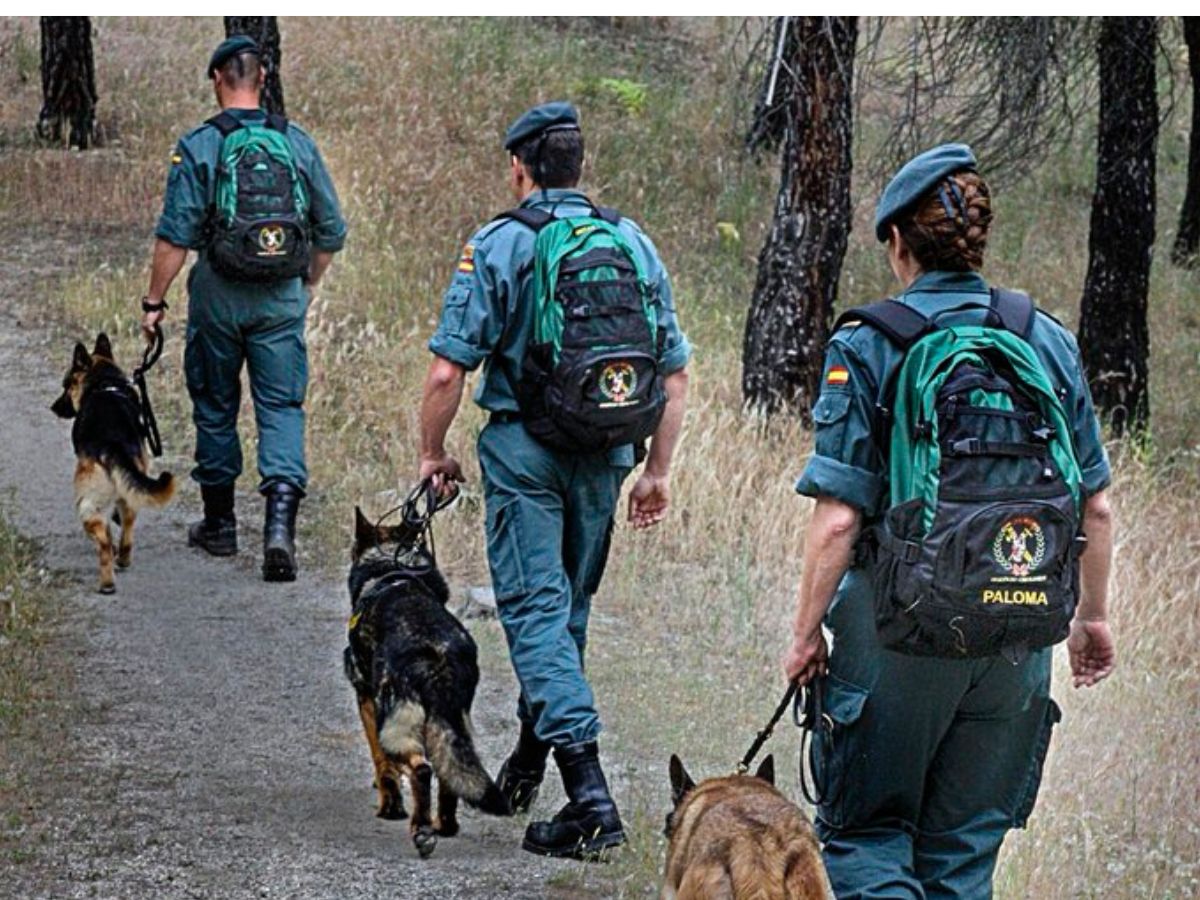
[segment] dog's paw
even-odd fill
[[[396,821],[408,818],[408,814],[404,806],[401,796],[397,793],[381,803],[377,811],[376,816],[382,819]]]
[[[452,837],[458,834],[460,830],[460,825],[456,819],[445,819],[445,820],[438,818],[434,824],[434,830],[436,834],[442,837]]]
[[[437,840],[437,835],[427,826],[422,826],[413,833],[413,842],[421,859],[426,859],[436,850]]]

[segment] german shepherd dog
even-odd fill
[[[476,642],[446,607],[449,589],[429,554],[417,566],[400,560],[420,536],[407,524],[385,527],[374,525],[357,509],[349,584],[352,612],[344,658],[346,675],[356,690],[360,715],[375,768],[375,781],[379,796],[377,815],[388,820],[407,817],[400,791],[401,776],[409,782],[412,798],[411,836],[421,859],[434,852],[438,836],[449,837],[458,833],[457,806],[459,798],[487,813],[507,817],[512,811],[478,757],[473,744],[470,709],[479,679]],[[431,816],[431,784],[434,773],[439,781],[437,818]]]
[[[816,833],[802,811],[774,788],[774,758],[768,754],[754,776],[738,775],[708,779],[696,786],[677,756],[672,755],[669,766],[674,808],[667,818],[668,850],[662,900],[832,900],[833,895],[821,857]]]
[[[115,560],[118,568],[127,568],[131,562],[134,526],[138,511],[145,506],[163,507],[172,497],[176,486],[172,474],[164,471],[156,478],[148,477],[149,460],[143,438],[138,396],[129,380],[115,362],[109,338],[101,332],[90,355],[82,342],[75,345],[71,365],[63,379],[63,392],[50,409],[61,418],[73,419],[72,441],[77,460],[74,476],[75,506],[85,531],[98,546],[100,571],[99,592],[106,595],[115,592],[113,543],[109,528],[110,517],[120,525],[120,538]]]

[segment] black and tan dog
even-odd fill
[[[774,758],[768,755],[754,776],[738,775],[707,779],[696,786],[676,755],[671,757],[669,766],[674,808],[667,821],[668,848],[662,900],[735,900],[740,897],[761,900],[832,900],[833,896],[814,829],[801,810],[774,788]]]
[[[476,644],[470,634],[446,608],[448,586],[429,557],[423,565],[402,564],[393,550],[416,537],[408,526],[376,527],[356,508],[355,538],[348,584],[353,608],[344,658],[346,674],[356,690],[360,714],[374,764],[379,798],[378,817],[401,820],[407,816],[400,793],[401,777],[409,782],[412,795],[411,836],[421,858],[430,856],[439,837],[458,833],[457,806],[459,798],[489,814],[512,815],[509,806],[480,761],[473,744],[470,711],[479,678]],[[431,787],[434,774],[438,780],[438,807],[436,819],[431,814]]]
[[[142,434],[138,396],[128,378],[115,363],[109,338],[101,332],[90,355],[82,342],[75,345],[72,363],[63,380],[63,393],[50,407],[60,418],[73,419],[72,440],[77,462],[74,477],[75,506],[85,531],[98,545],[100,572],[99,592],[107,594],[115,592],[113,543],[109,528],[109,518],[116,518],[122,531],[115,557],[116,567],[127,568],[131,562],[134,525],[138,511],[145,506],[163,506],[172,498],[176,484],[168,471],[153,479],[147,475],[149,460]]]

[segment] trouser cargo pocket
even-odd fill
[[[1053,699],[1047,698],[1047,705],[1044,718],[1035,743],[1025,786],[1020,795],[1013,819],[1014,827],[1024,828],[1034,808],[1042,778],[1044,766],[1054,726],[1062,719],[1061,709]]]
[[[525,593],[526,587],[522,549],[523,540],[519,498],[511,497],[489,505],[486,519],[487,551],[496,601],[510,599]]]
[[[832,828],[843,828],[849,820],[848,799],[847,783],[855,777],[855,770],[862,756],[857,726],[869,695],[868,690],[829,674],[824,680],[823,715],[828,720],[817,723],[811,746],[809,763],[820,804],[818,810],[821,819]]]

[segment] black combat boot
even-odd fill
[[[237,543],[236,520],[234,512],[234,484],[221,485],[201,485],[201,492],[204,508],[204,518],[190,525],[188,532],[188,545],[198,547],[215,556],[230,556],[237,553]]]
[[[270,582],[294,581],[296,577],[295,544],[295,523],[299,503],[303,494],[297,487],[280,481],[270,485],[266,490],[266,511],[264,523],[262,572],[264,580]]]
[[[547,757],[551,748],[549,744],[537,738],[531,725],[522,722],[516,747],[502,766],[497,777],[498,788],[514,812],[520,813],[527,812],[537,796],[544,776]]]
[[[569,802],[548,822],[533,822],[527,828],[522,846],[525,850],[542,855],[589,860],[598,859],[604,850],[618,846],[625,841],[622,825],[600,764],[597,744],[593,741],[554,748],[555,757]]]

